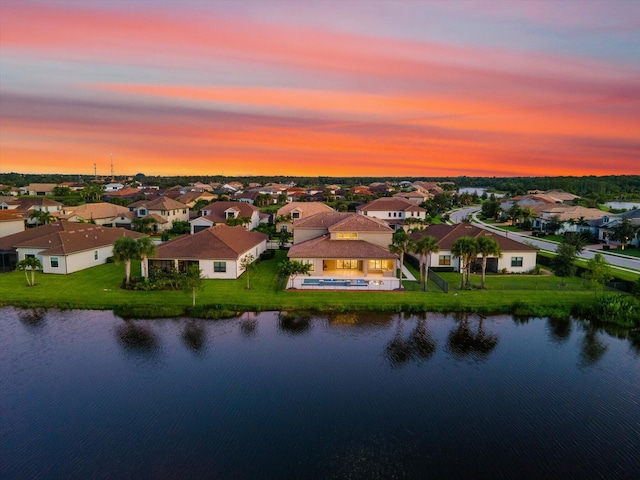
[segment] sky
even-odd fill
[[[184,175],[425,176],[530,176],[640,174],[640,2],[631,0],[428,1],[340,0],[243,1],[67,0],[61,1],[0,0],[0,172],[87,174],[110,175],[112,160],[115,175]]]

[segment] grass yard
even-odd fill
[[[286,251],[277,251],[275,258],[260,262],[251,274],[251,290],[246,290],[246,274],[235,280],[206,280],[202,291],[198,292],[197,305],[226,309],[231,311],[310,310],[448,311],[509,312],[516,303],[524,303],[540,314],[549,311],[567,311],[572,304],[593,300],[593,291],[582,287],[582,279],[568,279],[566,287],[559,287],[560,279],[553,276],[493,275],[487,277],[488,290],[457,290],[461,276],[455,272],[442,274],[450,283],[450,294],[445,294],[429,281],[429,292],[422,292],[417,281],[404,281],[405,291],[393,292],[308,291],[278,290],[277,264],[286,256]],[[180,291],[128,291],[119,288],[124,276],[124,265],[107,264],[68,275],[36,274],[36,287],[27,287],[23,271],[0,274],[0,305],[13,305],[21,307],[70,308],[89,309],[112,309],[118,306],[125,306],[145,308],[171,307],[187,314],[191,304],[191,296]],[[474,275],[473,284],[478,286],[481,278]],[[132,272],[139,272],[139,264],[133,263]],[[418,277],[415,268],[409,266],[410,270]]]

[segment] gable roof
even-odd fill
[[[109,219],[120,215],[121,214],[129,212],[129,208],[105,202],[100,203],[86,204],[74,207],[64,207],[62,211],[66,212],[58,216],[61,218],[70,218],[74,216],[77,216],[85,220],[96,219]]]
[[[135,208],[144,207],[148,210],[165,210],[186,209],[189,207],[184,204],[166,196],[160,196],[150,200],[145,199],[131,204],[130,203],[129,208]]]
[[[377,232],[392,233],[393,229],[384,221],[376,218],[354,213],[352,213],[347,217],[335,223],[328,228],[329,232],[349,231],[354,232]]]
[[[22,197],[16,198],[14,203],[18,205],[18,209],[23,210],[28,210],[36,206],[47,207],[51,206],[54,207],[63,207],[64,204],[43,196],[37,197]]]
[[[35,228],[6,237],[0,243],[4,245],[6,241],[13,249],[22,247],[27,248],[43,248],[42,255],[66,255],[82,251],[105,247],[113,244],[117,238],[125,236],[135,239],[144,237],[144,234],[121,228],[105,227],[94,225],[81,224],[76,222],[61,221],[58,223]],[[29,231],[30,235],[26,235]]]
[[[437,239],[440,250],[450,250],[455,241],[462,237],[473,237],[471,238],[488,237],[493,238],[499,245],[503,251],[537,251],[534,247],[524,244],[468,223],[461,223],[454,225],[444,225],[446,224],[431,225],[425,229],[420,231],[411,233],[410,238],[415,241],[427,235],[430,235]]]
[[[329,235],[324,235],[319,237],[311,239],[301,243],[292,245],[288,253],[288,258],[379,258],[384,259],[397,258],[397,255],[390,253],[388,249],[362,240],[351,240],[347,241],[337,240],[331,240]]]
[[[319,213],[303,218],[295,220],[293,224],[294,228],[307,228],[320,229],[322,228],[327,229],[334,224],[354,214],[352,213],[331,211],[333,212],[327,212]]]
[[[372,211],[409,211],[426,212],[425,209],[401,197],[382,197],[359,207],[357,210],[365,212]]]
[[[206,206],[203,210],[212,212],[203,217],[197,217],[200,218],[204,218],[215,223],[226,223],[226,217],[225,212],[232,209],[239,213],[237,213],[236,217],[252,217],[255,212],[259,212],[259,208],[245,202],[229,201],[221,201],[217,202],[214,202]]]
[[[335,210],[323,203],[319,202],[291,202],[281,207],[277,212],[277,215],[287,215],[291,213],[295,210],[299,211],[301,215],[301,218],[307,217],[318,213],[327,212],[332,212]]]
[[[231,226],[220,224],[191,235],[185,235],[161,244],[157,248],[156,258],[173,259],[179,258],[184,259],[237,259],[239,255],[267,240],[268,235],[258,232],[250,232],[241,226]]]
[[[0,210],[0,222],[20,221],[24,222],[25,216],[23,211],[13,210]]]

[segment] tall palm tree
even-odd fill
[[[113,249],[113,257],[116,264],[125,263],[125,284],[128,286],[130,282],[131,270],[131,260],[139,258],[139,251],[136,241],[129,237],[124,236],[119,238],[114,242]]]
[[[462,277],[461,280],[461,289],[465,286],[470,286],[470,280],[471,266],[473,261],[478,255],[476,238],[465,236],[465,237],[461,237],[454,242],[451,249],[453,256],[460,259],[460,269]],[[465,279],[465,273],[466,275],[466,282]]]
[[[141,263],[142,275],[144,279],[148,279],[148,274],[147,261],[149,257],[155,256],[157,250],[156,246],[150,237],[142,237],[136,241],[137,250],[140,257]]]
[[[427,290],[428,275],[428,271],[430,267],[431,259],[431,254],[439,251],[439,247],[437,239],[430,235],[426,235],[413,244],[413,252],[419,255],[419,263],[420,283],[422,284],[425,291]],[[423,277],[423,267],[425,264],[426,259],[426,270]]]
[[[17,268],[24,271],[28,286],[35,286],[35,271],[42,268],[42,264],[38,258],[34,257],[25,257],[23,260],[19,261],[16,265]],[[28,275],[27,271],[31,271],[31,279]]]
[[[389,247],[389,252],[400,255],[400,288],[403,289],[402,280],[402,268],[404,264],[404,256],[406,252],[412,250],[412,241],[404,229],[400,229],[393,234],[392,241],[393,242]]]
[[[480,256],[481,254],[482,261],[482,265],[481,288],[484,289],[485,287],[485,277],[487,261],[487,257],[491,256],[496,257],[502,257],[502,251],[498,243],[495,239],[488,236],[482,236],[476,240],[477,246],[477,251]]]

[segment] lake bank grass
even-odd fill
[[[13,272],[0,275],[0,305],[11,305],[24,308],[47,308],[113,310],[121,316],[153,318],[189,315],[204,318],[218,318],[246,311],[288,310],[325,311],[362,311],[447,312],[456,311],[486,314],[497,313],[513,313],[536,316],[569,316],[574,305],[582,305],[593,302],[596,292],[586,287],[580,278],[566,279],[564,287],[559,278],[552,275],[487,275],[487,289],[457,290],[461,276],[456,273],[442,274],[450,283],[450,292],[445,294],[429,281],[429,292],[423,292],[417,281],[403,281],[406,290],[391,292],[310,291],[278,289],[277,263],[285,258],[285,251],[278,251],[275,258],[259,262],[255,271],[251,273],[251,289],[247,291],[245,275],[236,280],[205,280],[203,289],[198,293],[196,308],[191,308],[191,296],[179,291],[133,291],[120,288],[124,274],[123,265],[108,264],[67,275],[36,274],[36,287],[27,287],[23,272]],[[481,279],[478,275],[472,277],[472,286],[478,287]],[[139,264],[134,262],[132,272],[139,272]]]

